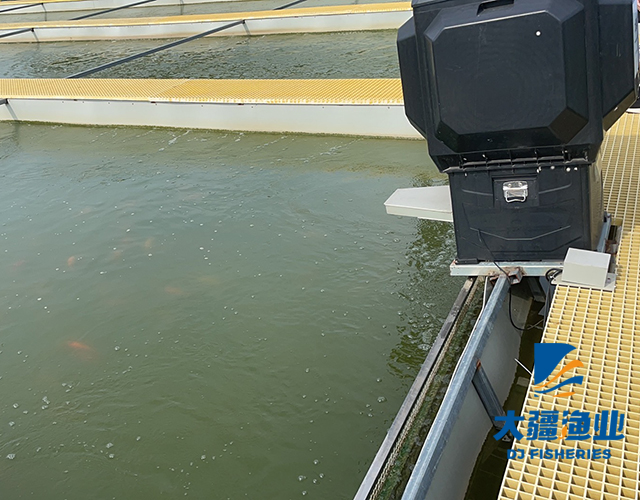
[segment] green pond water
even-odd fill
[[[198,40],[94,74],[98,78],[400,78],[396,50],[396,32],[392,30],[381,31],[322,34],[298,34],[251,37],[215,37]],[[2,44],[0,52],[0,78],[62,78],[87,69],[156,47],[167,42],[158,40],[120,40],[112,41]]]
[[[0,499],[148,499],[188,497],[202,499],[352,498],[462,283],[448,276],[448,266],[455,252],[451,226],[386,215],[382,202],[397,188],[445,182],[427,158],[424,142],[196,131],[0,124]]]

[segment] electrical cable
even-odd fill
[[[562,274],[562,269],[556,268],[549,268],[545,274],[545,277],[550,284],[552,280],[556,278],[561,272]],[[553,272],[553,275],[550,274]]]
[[[507,280],[509,284],[509,302],[508,307],[509,319],[511,324],[515,329],[519,331],[524,332],[526,328],[526,318],[523,328],[516,325],[513,319],[512,312],[512,285],[509,274],[498,264],[494,257],[493,253],[485,241],[482,235],[482,231],[478,229],[478,235],[480,240],[483,244],[489,253],[491,257],[493,264],[505,275]]]
[[[545,278],[548,283],[548,287],[545,293],[545,306],[547,309],[547,316],[551,306],[550,301],[550,293],[553,286],[552,281],[554,279],[561,273],[562,273],[562,269],[556,268],[550,268],[545,274]],[[546,320],[546,315],[545,318]]]

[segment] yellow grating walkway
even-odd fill
[[[509,460],[499,496],[499,500],[575,500],[589,499],[598,500],[639,499],[640,376],[640,299],[640,115],[627,113],[610,130],[603,145],[602,161],[604,180],[606,209],[616,218],[623,219],[623,236],[618,255],[618,275],[615,293],[560,286],[557,290],[542,341],[568,343],[578,348],[569,354],[568,360],[580,359],[585,367],[564,376],[585,375],[584,384],[570,386],[576,394],[568,398],[534,397],[530,387],[522,413],[526,417],[535,410],[579,410],[591,413],[593,434],[593,416],[604,410],[617,410],[625,414],[624,439],[617,441],[529,441],[525,439],[518,441],[516,447],[525,450],[525,458]],[[610,460],[559,459],[545,460],[528,458],[530,448],[547,449],[611,449]],[[518,428],[526,436],[526,425]]]
[[[15,30],[29,28],[56,28],[102,26],[137,26],[207,22],[231,22],[239,20],[246,20],[299,17],[304,16],[323,16],[349,14],[360,14],[411,11],[411,2],[390,2],[384,3],[294,8],[283,10],[274,10],[243,12],[237,12],[213,14],[200,14],[158,17],[128,18],[91,19],[72,21],[49,21],[8,23],[0,24],[0,30]],[[1,2],[3,6],[6,2]]]
[[[0,79],[0,98],[19,99],[114,100],[168,102],[234,103],[373,105],[403,105],[400,79],[284,80],[186,80],[136,79]]]

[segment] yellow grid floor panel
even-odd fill
[[[188,80],[171,79],[167,80],[157,79],[0,79],[0,98],[49,99],[68,99],[89,100],[93,99],[126,100],[149,100],[152,96],[178,86]]]
[[[593,416],[605,410],[616,410],[625,415],[622,441],[518,440],[515,448],[524,450],[524,459],[509,459],[498,500],[611,500],[640,498],[639,488],[640,466],[639,454],[640,420],[640,369],[640,214],[637,207],[640,200],[640,115],[626,113],[606,135],[601,155],[604,183],[606,210],[623,222],[623,235],[617,258],[617,283],[614,293],[558,285],[542,341],[549,343],[569,343],[577,348],[567,356],[567,362],[578,358],[584,365],[559,380],[575,375],[584,375],[584,384],[570,386],[576,393],[568,398],[536,397],[530,386],[522,413],[524,417],[537,410],[573,411],[578,410],[588,412]],[[530,457],[529,451],[534,448],[550,450],[591,449],[610,449],[611,459],[543,459]],[[522,421],[518,430],[527,436],[526,424]]]
[[[30,28],[55,28],[101,26],[138,26],[189,23],[206,22],[231,22],[241,20],[247,20],[309,16],[320,16],[411,11],[411,2],[389,2],[385,3],[344,5],[313,7],[294,8],[283,10],[274,10],[209,14],[200,14],[158,17],[93,19],[71,21],[48,21],[9,23],[0,24],[0,30],[14,30]]]
[[[387,104],[403,105],[400,79],[372,79],[332,80],[324,80],[190,80],[170,90],[161,93],[156,97],[170,101],[191,102],[232,102],[288,104],[357,104],[364,105]]]
[[[302,80],[194,80],[130,79],[0,79],[0,98],[19,99],[121,100],[136,101],[171,102],[234,103],[372,105],[402,105],[403,101],[400,79],[336,79]]]

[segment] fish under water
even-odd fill
[[[70,340],[66,342],[66,346],[73,352],[75,356],[83,360],[91,360],[95,358],[96,354],[96,350],[84,343],[79,341],[72,341]]]
[[[164,290],[167,294],[175,296],[182,296],[186,295],[186,292],[180,288],[174,286],[168,285],[164,287]]]

